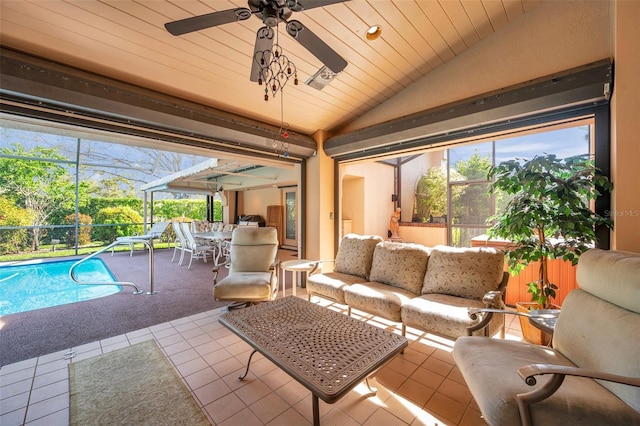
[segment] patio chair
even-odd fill
[[[214,278],[213,296],[216,301],[228,301],[237,302],[230,307],[239,307],[258,302],[273,300],[276,296],[278,279],[277,272],[277,266],[278,242],[276,229],[271,227],[237,227],[233,232],[230,244],[229,262],[221,263],[213,268]],[[218,282],[217,277],[220,268],[229,264],[228,276]]]
[[[183,256],[185,251],[191,254],[188,268],[189,270],[194,259],[203,259],[206,264],[207,262],[207,255],[211,254],[213,260],[214,255],[215,255],[213,247],[206,244],[201,243],[196,240],[191,232],[190,228],[190,224],[187,222],[181,222],[180,224],[182,233],[184,237],[186,244],[183,248]]]
[[[172,226],[176,237],[174,241],[174,252],[171,261],[173,263],[176,256],[177,251],[179,250],[181,254],[178,264],[181,265],[184,257],[184,248],[188,246],[185,238],[181,230],[180,222],[172,222]]]
[[[486,337],[460,337],[453,347],[453,357],[488,425],[640,425],[640,419],[640,277],[640,253],[591,249],[580,256],[576,275],[580,288],[571,291],[565,299],[554,327],[552,348],[518,341],[494,339]]]
[[[117,237],[116,240],[121,241],[129,242],[130,246],[130,256],[132,256],[134,248],[134,243],[139,242],[146,241],[153,245],[153,240],[159,239],[169,226],[169,222],[157,222],[151,226],[148,232],[142,235],[127,236]],[[113,255],[114,249],[116,247],[112,247],[111,251],[111,255]]]

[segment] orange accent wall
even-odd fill
[[[578,288],[576,277],[576,267],[569,262],[559,259],[549,260],[549,280],[556,285],[560,288],[556,291],[557,295],[553,302],[561,306],[566,295],[572,290]],[[510,277],[505,296],[505,303],[513,306],[516,302],[531,301],[531,294],[527,292],[527,283],[531,282],[538,278],[539,262],[532,262],[518,275]]]
[[[577,266],[572,265],[571,263],[560,259],[554,259],[549,261],[549,280],[560,288],[556,291],[557,296],[554,300],[554,303],[561,306],[567,294],[572,290],[578,288],[576,277]],[[511,275],[509,281],[505,295],[505,304],[514,306],[516,302],[527,302],[531,300],[531,294],[527,292],[527,284],[537,279],[540,262],[532,262],[518,275]],[[488,241],[482,236],[472,239],[472,246],[477,247],[493,247],[499,249],[503,248],[507,243],[502,241]],[[508,269],[505,261],[505,271]]]

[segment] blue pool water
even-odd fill
[[[121,291],[121,286],[78,285],[69,278],[69,269],[78,259],[67,260],[6,266],[0,266],[0,316],[55,306],[107,296]],[[76,277],[79,281],[108,282],[116,282],[115,278],[101,259],[91,259],[75,268]]]

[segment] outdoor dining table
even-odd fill
[[[220,255],[221,257],[223,242],[231,240],[232,235],[232,231],[211,231],[207,232],[201,232],[193,234],[195,238],[200,239],[207,240],[213,242],[216,246],[216,252],[214,260],[214,264],[218,266]]]

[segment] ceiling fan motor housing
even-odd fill
[[[264,24],[268,27],[276,27],[279,22],[288,20],[287,19],[291,16],[292,12],[287,5],[287,2],[283,0],[249,0],[248,2],[251,9],[257,16],[261,18]]]

